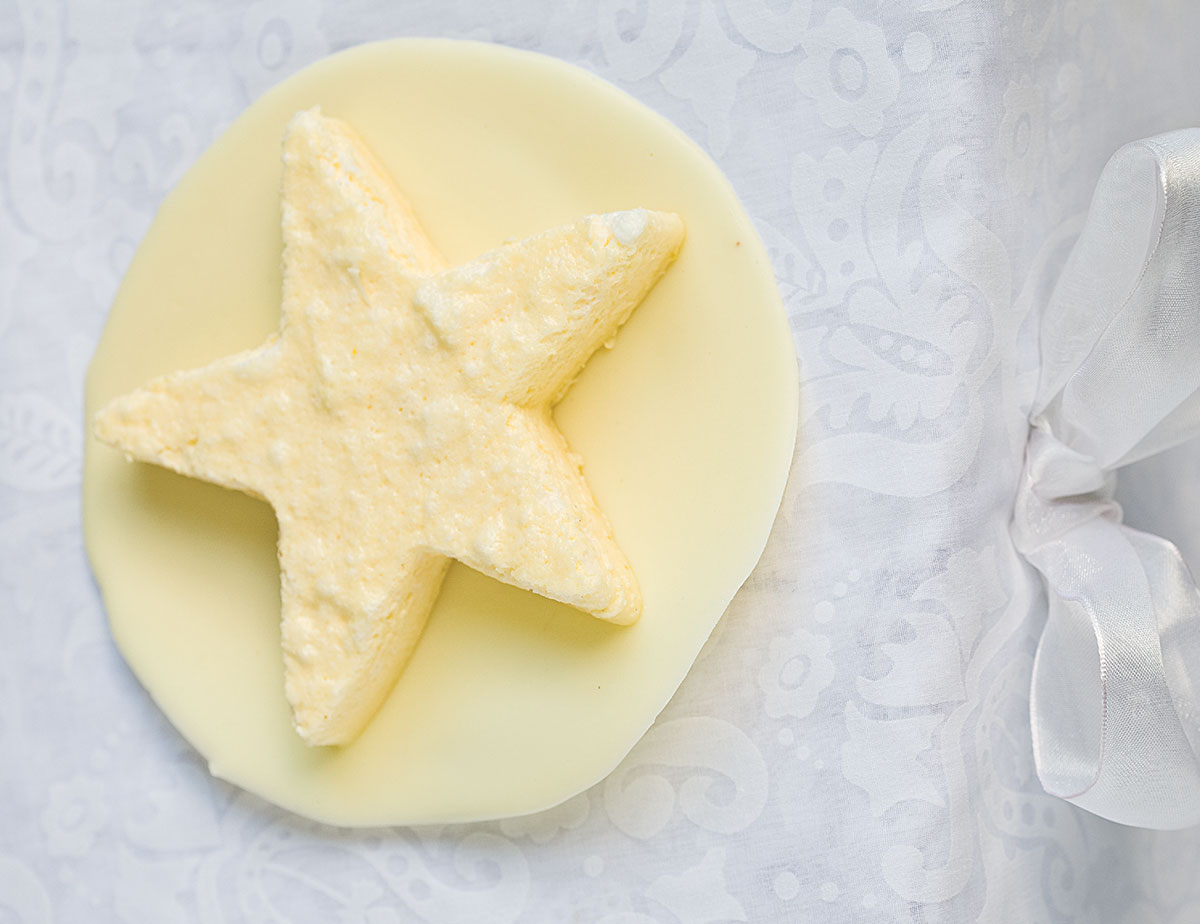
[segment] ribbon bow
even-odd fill
[[[1117,470],[1200,434],[1200,130],[1185,130],[1130,144],[1116,153],[1101,175],[1085,225],[1052,295],[1041,323],[1041,375],[1012,526],[1015,545],[1044,578],[1050,611],[1034,664],[1031,709],[1035,760],[1043,788],[1094,813],[1130,825],[1172,829],[1200,822],[1200,591],[1174,544],[1122,524],[1120,507],[1113,498]]]

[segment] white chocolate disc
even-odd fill
[[[85,538],[118,646],[153,698],[218,775],[298,814],[341,825],[455,822],[524,814],[557,804],[602,779],[628,752],[673,694],[732,597],[759,559],[781,498],[795,440],[799,393],[795,354],[769,262],[749,220],[716,166],[676,128],[618,90],[582,70],[547,57],[469,42],[398,40],[362,46],[325,59],[284,82],[251,106],[192,168],[165,202],[126,275],[88,375],[88,411],[162,373],[192,367],[259,344],[278,326],[280,298],[280,137],[291,114],[314,105],[354,125],[411,202],[434,242],[452,264],[582,215],[639,207],[678,212],[688,235],[679,259],[622,330],[613,349],[596,355],[554,413],[643,588],[645,613],[634,627],[617,627],[453,565],[416,652],[384,706],[355,743],[342,748],[307,748],[292,729],[283,693],[275,521],[269,506],[246,496],[138,463],[89,440],[84,471]]]

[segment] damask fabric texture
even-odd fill
[[[0,7],[0,663],[0,915],[20,921],[577,921],[608,924],[741,921],[897,922],[1189,922],[1200,920],[1200,831],[1152,832],[1110,823],[1043,791],[1029,719],[1034,657],[1049,607],[1040,574],[1016,552],[1009,529],[1038,391],[1038,330],[1105,163],[1124,143],[1200,123],[1200,4],[1045,0],[730,0],[383,4],[358,0],[110,0],[16,0]],[[768,550],[672,703],[626,761],[602,784],[543,815],[472,826],[351,832],[305,823],[213,780],[132,679],[113,649],[81,546],[78,515],[82,375],[122,271],[161,198],[202,149],[265,87],[321,55],[367,39],[406,34],[486,39],[548,53],[596,71],[684,127],[725,169],[770,248],[802,361],[804,420],[791,483]],[[1194,567],[1200,532],[1179,498],[1194,498],[1200,451],[1191,443],[1123,469],[1115,492],[1131,523],[1171,538]]]

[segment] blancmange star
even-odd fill
[[[344,744],[354,739],[380,706],[418,640],[450,559],[614,623],[633,623],[641,613],[640,587],[549,411],[593,352],[615,334],[683,246],[684,226],[677,215],[641,210],[596,215],[501,248],[449,270],[407,203],[352,130],[314,109],[292,118],[283,143],[283,287],[280,331],[260,347],[198,369],[167,375],[107,404],[94,419],[96,436],[134,457],[266,499],[278,517],[285,689],[299,736],[312,745]]]

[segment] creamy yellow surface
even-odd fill
[[[170,373],[110,402],[95,416],[95,435],[131,456],[268,500],[278,517],[285,690],[298,734],[311,745],[347,745],[374,714],[413,650],[452,557],[492,577],[623,625],[637,621],[643,603],[637,583],[549,410],[595,349],[613,336],[678,253],[685,231],[677,215],[635,209],[590,217],[499,248],[449,271],[402,195],[348,125],[312,109],[291,119],[283,142],[283,264],[281,327],[261,346],[195,369]]]
[[[279,140],[291,114],[315,105],[355,126],[409,198],[436,247],[452,265],[469,261],[498,244],[572,222],[580,215],[643,207],[682,215],[689,239],[676,263],[621,332],[615,349],[596,355],[555,410],[555,421],[583,462],[588,483],[641,583],[645,614],[635,626],[616,627],[454,565],[408,667],[363,735],[347,747],[308,749],[292,732],[283,691],[275,517],[264,503],[149,466],[129,466],[119,453],[89,443],[85,467],[85,536],[119,647],[154,698],[219,775],[304,815],[345,824],[417,823],[499,817],[547,808],[599,780],[621,759],[673,693],[725,607],[760,555],[782,493],[795,438],[797,375],[791,342],[766,255],[727,183],[697,148],[667,123],[596,78],[549,59],[490,46],[422,40],[379,43],[334,56],[288,80],[249,109],[197,164],[165,203],[125,279],[88,377],[88,411],[155,376],[202,365],[261,343],[280,322]],[[448,307],[431,290],[424,307],[432,319]]]

